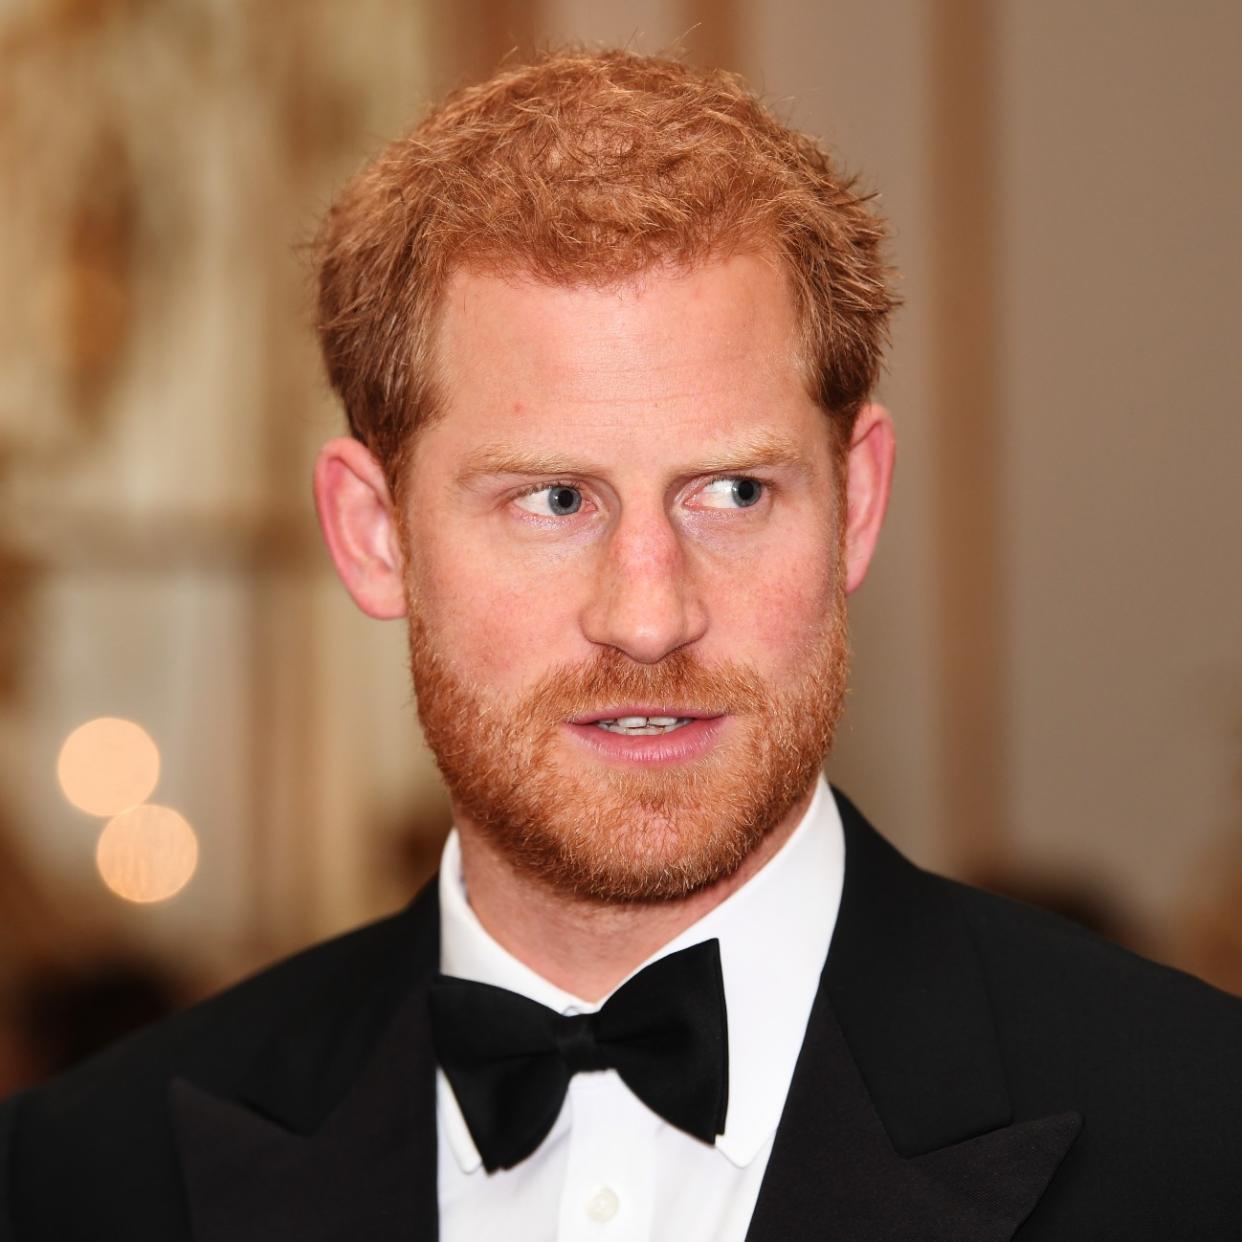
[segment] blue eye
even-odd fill
[[[764,491],[764,484],[755,479],[747,477],[734,477],[714,480],[705,486],[700,493],[701,501],[704,507],[722,509],[751,507],[761,499]]]
[[[756,480],[745,478],[732,480],[732,496],[739,507],[748,507],[756,503],[760,498],[762,487]]]
[[[571,486],[558,484],[542,488],[517,498],[516,503],[522,508],[539,516],[569,516],[579,511],[584,500],[580,490]]]
[[[581,507],[582,501],[582,495],[577,489],[565,486],[557,486],[548,489],[548,505],[550,510],[558,516],[568,515],[578,511]]]

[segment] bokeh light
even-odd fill
[[[194,874],[198,860],[198,842],[192,827],[177,811],[160,805],[144,804],[131,807],[112,818],[102,831],[96,849],[96,863],[105,884],[118,896],[132,902],[147,903],[162,901],[179,892]]]
[[[75,806],[91,815],[112,816],[146,799],[155,787],[159,777],[160,759],[158,748],[147,732],[134,722],[116,717],[101,717],[81,725],[70,734],[61,747],[57,765],[59,783],[67,799]]]

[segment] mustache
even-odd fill
[[[732,660],[707,665],[685,650],[674,651],[655,664],[638,663],[616,649],[605,649],[585,663],[560,665],[541,678],[527,700],[527,711],[531,717],[544,720],[565,720],[625,704],[664,704],[705,716],[731,714],[750,709],[768,697],[764,681],[755,670]]]

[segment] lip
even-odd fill
[[[709,753],[719,739],[728,717],[693,715],[689,712],[663,708],[636,709],[617,709],[616,715],[662,715],[689,718],[692,722],[668,734],[627,736],[598,728],[594,721],[617,718],[611,710],[565,722],[563,728],[576,743],[585,747],[597,757],[620,765],[636,765],[649,768],[685,763]]]

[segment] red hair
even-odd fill
[[[686,266],[746,249],[776,254],[788,273],[799,316],[810,387],[847,444],[854,419],[877,379],[894,299],[882,254],[886,225],[814,140],[783,125],[733,75],[620,51],[554,53],[454,94],[349,181],[329,211],[319,238],[319,335],[330,381],[344,403],[352,433],[377,455],[397,495],[412,433],[436,413],[433,349],[436,314],[448,276],[459,265],[524,274],[556,284],[613,284],[664,262]]]

